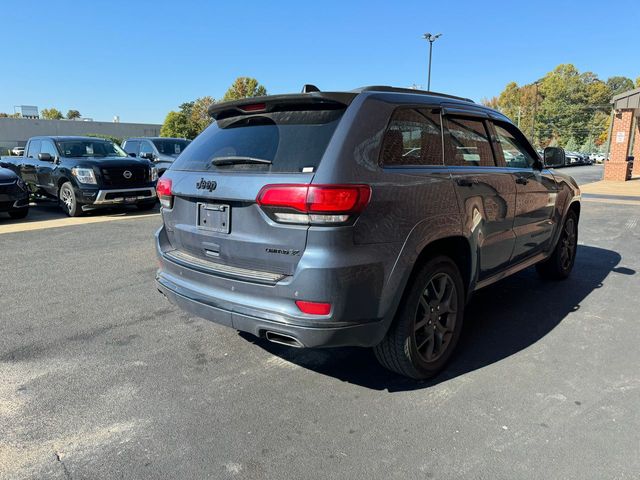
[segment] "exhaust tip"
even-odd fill
[[[271,331],[265,331],[265,338],[269,341],[273,343],[284,345],[296,348],[304,348],[304,346],[299,340],[294,337],[289,335]]]

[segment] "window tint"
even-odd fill
[[[41,153],[49,153],[51,157],[55,157],[59,154],[58,153],[54,146],[52,142],[47,140],[43,140],[41,144],[40,154]]]
[[[446,165],[459,166],[495,166],[495,163],[491,146],[485,125],[482,120],[456,117],[447,117],[446,126],[447,124],[448,134],[444,136],[447,143],[448,149],[445,159]]]
[[[532,155],[524,145],[522,140],[518,134],[518,136],[497,124],[494,124],[497,142],[503,154],[505,162],[507,167],[518,168],[531,168],[534,164],[534,159]]]
[[[41,144],[41,140],[33,140],[29,142],[28,149],[26,156],[32,158],[37,158],[37,157],[40,152]]]
[[[428,110],[401,109],[394,112],[383,140],[381,157],[383,166],[414,165],[442,165],[442,137],[439,111],[434,113]]]
[[[344,112],[343,108],[335,110],[316,110],[284,111],[226,118],[214,122],[189,145],[173,164],[171,169],[196,171],[219,170],[247,171],[254,173],[315,171]],[[215,165],[211,161],[222,156],[227,163]],[[272,163],[265,164],[251,163],[251,159],[267,160]]]
[[[149,141],[142,141],[140,145],[140,154],[147,153],[153,153],[153,149]]]
[[[125,143],[124,150],[128,153],[133,153],[137,155],[140,142],[138,141],[126,141]]]
[[[183,151],[190,142],[187,140],[157,139],[152,141],[159,152],[160,153],[166,155],[177,156]]]

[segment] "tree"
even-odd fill
[[[635,81],[635,86],[636,88],[640,88],[640,76],[638,76]]]
[[[59,120],[63,118],[63,116],[61,112],[55,108],[52,108],[48,109],[42,109],[41,114],[44,119],[55,120]]]
[[[267,95],[267,91],[265,87],[259,84],[256,79],[248,77],[238,77],[224,95],[222,100],[225,101],[237,100],[239,99]]]
[[[624,92],[634,89],[634,83],[630,78],[622,76],[615,76],[609,78],[606,82],[612,92],[612,95],[617,95]]]
[[[65,118],[70,119],[80,118],[81,116],[80,112],[77,110],[68,110],[68,111]]]
[[[592,136],[589,136],[585,141],[579,150],[583,153],[592,154],[590,153],[595,153],[598,149],[596,144]]]
[[[579,145],[575,137],[571,137],[566,143],[564,147],[566,151],[575,151],[579,149]]]
[[[192,128],[196,133],[194,137],[203,131],[210,124],[212,119],[208,112],[210,106],[216,102],[211,96],[206,96],[197,99],[192,103],[190,110],[189,121]]]
[[[161,128],[160,135],[164,137],[175,137],[191,139],[195,137],[188,118],[186,114],[182,112],[170,111],[167,115]]]
[[[85,135],[91,137],[99,138],[111,141],[117,145],[121,145],[124,139],[119,137],[103,134],[89,133]]]

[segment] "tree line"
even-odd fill
[[[580,72],[573,64],[561,64],[540,79],[532,83],[520,86],[515,82],[510,82],[498,96],[481,101],[486,105],[500,111],[512,119],[537,147],[560,146],[568,150],[574,150],[592,153],[605,148],[609,131],[612,97],[620,93],[640,87],[640,76],[635,80],[622,76],[613,76],[604,81],[592,72]]]
[[[78,110],[72,109],[68,110],[66,116],[62,114],[62,112],[56,108],[52,107],[53,108],[46,108],[40,111],[40,115],[42,119],[56,120],[60,120],[64,118],[71,120],[74,119],[81,118],[81,114]],[[0,112],[0,117],[9,118],[20,118],[20,113],[8,114],[4,112]]]
[[[181,104],[178,111],[170,111],[167,115],[161,128],[160,135],[164,137],[174,137],[192,139],[202,132],[211,122],[211,118],[208,114],[208,108],[217,101],[211,96],[204,96],[195,100]],[[268,95],[265,87],[259,83],[256,79],[248,77],[238,77],[229,88],[220,101],[228,101],[251,97]]]

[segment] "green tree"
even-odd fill
[[[123,142],[123,138],[118,137],[110,135],[93,133],[86,134],[86,136],[92,137],[99,138],[111,141],[116,144],[120,146]]]
[[[564,148],[568,151],[575,151],[579,149],[580,147],[578,142],[575,137],[570,137],[568,141],[565,144]]]
[[[612,92],[612,95],[617,95],[621,93],[625,92],[634,88],[634,83],[630,78],[622,76],[615,76],[609,78],[606,82]]]
[[[171,111],[167,115],[161,128],[160,135],[164,137],[175,137],[191,139],[195,137],[194,133],[190,124],[189,119],[185,113],[181,112]]]
[[[589,136],[580,148],[580,152],[589,154],[597,152],[598,149],[594,139],[592,136]]]
[[[77,110],[68,110],[68,111],[65,118],[70,119],[80,118],[81,116],[80,112]]]
[[[640,76],[638,76],[635,81],[635,86],[636,88],[640,88]]]
[[[259,84],[256,79],[248,77],[238,77],[224,95],[222,101],[229,101],[252,97],[268,95],[265,87]]]
[[[189,119],[192,129],[196,132],[196,136],[203,131],[210,124],[212,119],[208,112],[209,107],[215,103],[215,100],[210,96],[206,96],[197,99],[190,104],[192,104],[190,110]]]
[[[42,109],[41,114],[42,118],[52,120],[59,120],[63,118],[63,116],[61,112],[55,108],[52,108],[48,109]]]

